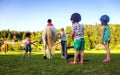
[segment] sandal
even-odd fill
[[[70,60],[69,64],[73,65],[77,64],[77,62],[71,61]]]
[[[110,62],[111,60],[107,58],[102,61],[104,62]]]
[[[83,62],[79,62],[80,65],[83,65],[85,63]]]

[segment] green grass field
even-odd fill
[[[32,58],[30,60],[26,58],[24,59],[21,58],[23,53],[23,51],[10,52],[10,51],[5,55],[0,52],[0,75],[120,75],[120,51],[118,50],[111,50],[111,58],[112,62],[106,63],[102,63],[102,61],[105,57],[105,50],[85,50],[85,60],[89,60],[84,62],[86,63],[83,65],[78,65],[80,64],[74,65],[69,65],[69,60],[70,61],[74,59],[72,58],[71,57],[68,61],[68,62],[64,62],[64,60],[60,58],[60,54],[61,55],[59,51],[54,54],[53,56],[53,60],[46,60],[41,57],[43,56],[41,51],[39,52],[32,52]],[[68,51],[69,53],[73,53],[73,51]]]

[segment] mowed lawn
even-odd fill
[[[120,75],[120,50],[111,50],[111,58],[112,62],[106,63],[102,63],[102,60],[106,57],[105,50],[85,50],[85,64],[81,65],[79,64],[75,65],[71,65],[70,66],[69,61],[73,60],[73,58],[68,59],[68,61],[66,62],[61,58],[60,57],[60,51],[56,52],[53,56],[53,60],[46,60],[42,58],[43,54],[43,52],[42,51],[32,52],[32,57],[33,58],[29,59],[27,57],[24,59],[21,58],[24,51],[14,51],[16,52],[9,51],[6,55],[1,52],[0,53],[0,75]],[[67,51],[71,54],[72,53],[73,55],[73,51]]]

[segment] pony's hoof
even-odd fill
[[[47,59],[47,57],[45,56],[43,56],[43,59]]]
[[[52,60],[52,58],[49,58],[49,60]]]

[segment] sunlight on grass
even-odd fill
[[[107,52],[104,50],[85,50],[85,53],[92,53],[101,54],[99,53],[104,54]],[[8,50],[7,55],[19,55],[24,54],[24,51],[9,51]],[[43,51],[33,51],[32,54],[33,55],[43,54]],[[120,52],[120,50],[111,50],[110,49],[111,53],[115,54],[119,54]],[[74,49],[72,49],[70,50],[66,51],[69,53],[74,53]],[[55,53],[53,54],[60,53],[62,52],[60,51],[55,51]],[[0,55],[4,55],[3,54],[0,50]]]
[[[106,53],[106,50],[85,50],[85,53],[102,53],[102,54]],[[111,50],[110,49],[111,53],[115,53],[116,54],[120,53],[120,50]]]

